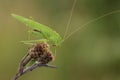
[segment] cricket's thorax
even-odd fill
[[[50,50],[49,49],[49,45],[46,43],[37,43],[33,45],[29,48],[28,53],[31,57],[33,59],[36,61],[38,61],[42,63],[43,64],[45,64],[53,60],[53,56]]]

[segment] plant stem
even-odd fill
[[[12,80],[16,80],[21,76],[28,72],[33,70],[38,67],[43,67],[56,68],[56,66],[47,64],[42,64],[34,63],[33,65],[23,70],[23,73],[19,73],[19,72],[16,74]]]

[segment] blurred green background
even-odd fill
[[[92,23],[87,25],[87,26],[74,34],[68,39],[63,43],[61,47],[57,48],[57,53],[55,59],[51,64],[57,65],[58,69],[43,68],[39,68],[33,71],[26,74],[18,79],[19,80],[120,80],[120,13],[116,13],[111,15],[110,15]],[[41,23],[49,26],[55,30],[62,36],[64,35],[65,30],[70,13],[71,8],[74,1],[75,0],[0,0],[0,55],[0,80],[11,80],[11,79],[15,74],[18,67],[18,65],[21,59],[27,52],[27,50],[28,46],[21,43],[19,42],[23,40],[28,40],[28,35],[27,31],[29,28],[25,26],[25,25],[11,17],[10,14],[13,13],[24,16],[25,17],[31,17],[35,20]],[[70,33],[88,21],[93,19],[99,16],[103,15],[112,11],[120,9],[120,0],[77,0],[77,2],[74,11],[68,34]]]

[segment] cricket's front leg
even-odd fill
[[[48,40],[46,39],[40,39],[38,40],[33,40],[25,41],[21,41],[22,43],[32,45],[35,43],[37,43],[48,42]]]

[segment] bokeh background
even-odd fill
[[[54,61],[49,64],[55,64],[58,68],[59,69],[42,68],[38,68],[35,70],[26,74],[18,79],[19,80],[120,80],[120,13],[117,13],[110,15],[103,18],[87,25],[82,29],[77,32],[71,36],[63,43],[61,47],[57,48],[56,56]],[[21,43],[19,42],[23,40],[28,40],[28,34],[27,32],[29,28],[25,26],[25,25],[11,17],[10,13],[14,13],[28,18],[33,17],[31,18],[41,23],[49,26],[55,30],[62,36],[64,35],[67,22],[69,18],[71,8],[74,1],[75,0],[0,0],[0,80],[11,80],[12,78],[15,74],[18,67],[18,65],[21,59],[27,52],[28,46]],[[72,20],[70,26],[68,33],[69,34],[82,25],[91,20],[97,17],[116,10],[120,9],[120,0],[77,0],[73,14]]]

